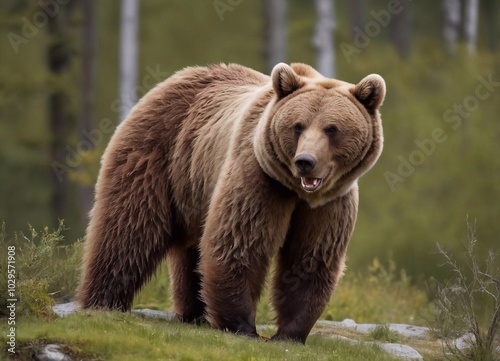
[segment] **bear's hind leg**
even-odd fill
[[[200,255],[197,247],[188,247],[179,245],[174,247],[169,251],[168,258],[171,286],[173,293],[174,311],[180,321],[189,323],[202,321],[205,308],[205,304],[201,300],[200,294],[201,284],[200,276],[197,270]]]
[[[130,310],[135,295],[152,276],[172,245],[173,233],[168,199],[163,199],[157,195],[168,194],[164,186],[153,183],[154,178],[149,175],[148,169],[142,169],[146,166],[142,163],[136,172],[138,176],[121,177],[127,171],[120,168],[119,164],[108,164],[100,175],[97,187],[96,199],[87,231],[84,249],[84,257],[82,271],[82,277],[76,297],[82,308],[110,309],[126,311]]]
[[[111,228],[100,232],[90,231],[87,236],[87,243],[84,257],[83,276],[77,294],[78,303],[83,308],[105,309],[127,311],[131,309],[134,297],[140,289],[152,276],[161,262],[166,256],[169,235],[164,234],[160,235],[153,232],[142,232],[130,229],[111,226],[113,222],[104,220],[102,226]]]

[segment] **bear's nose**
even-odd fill
[[[312,156],[308,154],[302,154],[297,156],[296,156],[294,161],[297,168],[297,169],[301,175],[307,175],[311,173],[313,171],[316,164],[316,159]]]

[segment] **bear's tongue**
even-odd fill
[[[313,178],[301,177],[301,184],[304,190],[311,192],[315,190],[320,186],[322,179],[318,178]]]

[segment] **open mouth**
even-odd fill
[[[315,178],[301,177],[301,184],[303,189],[307,192],[312,192],[319,188],[322,182],[322,178]]]

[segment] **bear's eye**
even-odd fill
[[[302,133],[303,129],[303,128],[301,124],[295,124],[293,127],[294,132],[299,135]]]
[[[325,133],[329,135],[333,135],[333,134],[337,133],[338,129],[337,126],[333,125],[325,129]]]

